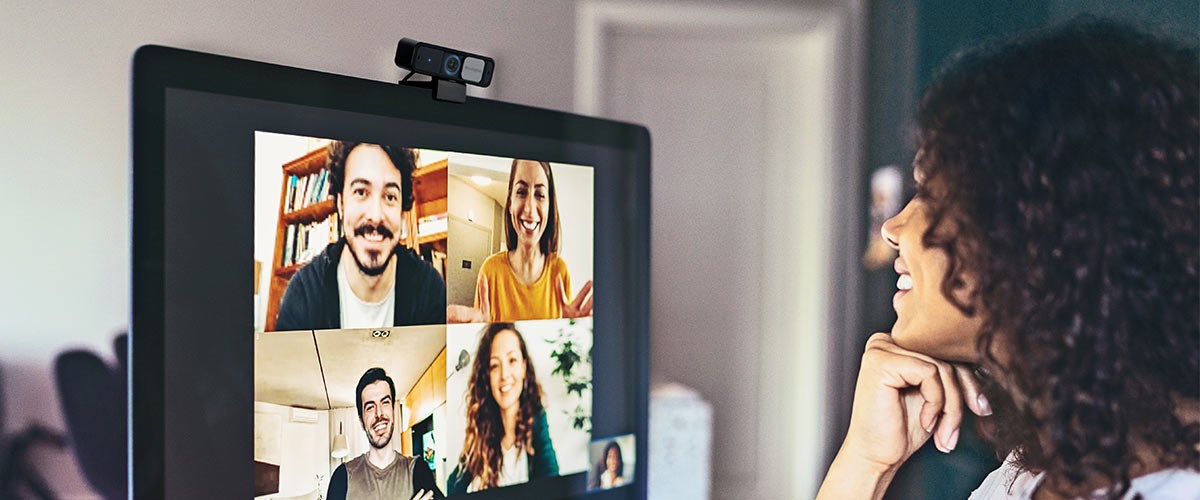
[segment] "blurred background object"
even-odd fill
[[[655,384],[651,390],[648,454],[649,458],[649,500],[666,500],[679,498],[698,499],[710,498],[713,454],[712,406],[701,398],[696,391],[676,383]]]
[[[113,454],[113,450],[123,450],[127,443],[127,412],[128,334],[121,333],[112,343],[117,363],[110,364],[91,351],[73,350],[60,354],[55,361],[57,386],[72,448],[79,465],[88,482],[97,493],[106,500],[113,500],[127,497],[127,457],[122,453]]]
[[[8,69],[0,80],[0,164],[6,165],[0,192],[8,216],[0,260],[10,263],[0,284],[0,363],[5,369],[3,435],[41,426],[50,434],[66,432],[70,420],[54,385],[54,360],[62,350],[88,349],[111,366],[109,333],[127,327],[129,313],[129,106],[131,54],[141,44],[156,43],[392,82],[403,76],[391,62],[396,42],[402,35],[496,57],[498,67],[489,97],[518,103],[642,122],[653,132],[652,369],[655,380],[686,382],[712,409],[711,498],[811,498],[845,431],[862,345],[872,332],[891,329],[896,276],[889,266],[868,270],[863,259],[872,235],[870,175],[880,165],[898,165],[905,187],[911,172],[913,117],[920,92],[941,60],[960,48],[1089,13],[1124,20],[1149,31],[1195,41],[1200,7],[1194,0],[1019,0],[749,0],[733,3],[697,0],[510,0],[499,2],[350,2],[208,0],[182,3],[153,0],[135,3],[0,2],[0,65]],[[986,444],[947,455],[924,449],[902,472],[891,494],[895,498],[963,497],[992,462]],[[27,459],[60,498],[97,498],[104,493],[80,464],[86,453],[36,445]]]
[[[53,500],[57,498],[49,486],[46,476],[31,459],[37,446],[61,449],[65,446],[64,438],[59,434],[39,424],[32,424],[13,434],[0,434],[0,499],[32,498],[43,500]],[[0,429],[5,423],[4,401],[0,397]],[[0,375],[0,396],[4,394],[3,379]]]

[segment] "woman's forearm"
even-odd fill
[[[817,500],[874,500],[882,498],[895,474],[895,468],[888,468],[881,465],[847,456],[843,448],[838,454],[828,471],[817,495]]]

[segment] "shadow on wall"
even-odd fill
[[[25,426],[17,433],[0,435],[0,498],[22,498],[31,497],[41,499],[51,499],[56,498],[43,474],[39,471],[33,458],[39,447],[48,448],[53,451],[61,451],[65,446],[65,437],[61,434],[51,430],[38,423],[33,423]],[[0,428],[7,428],[3,401],[3,373],[0,371]]]
[[[49,367],[6,363],[0,370],[0,428],[5,431],[0,437],[0,498],[32,498],[36,499],[81,498],[113,499],[126,497],[126,401],[127,335],[121,334],[114,341],[115,363],[110,363],[91,351],[71,350],[58,355],[51,374]],[[49,428],[46,422],[54,421],[53,415],[33,416],[24,413],[31,407],[47,410],[60,408],[67,432]],[[24,394],[8,394],[5,390],[9,385],[24,388]],[[23,409],[12,422],[12,408]]]

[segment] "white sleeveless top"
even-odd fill
[[[1200,500],[1200,472],[1182,469],[1167,469],[1132,479],[1130,489],[1122,496],[1122,500],[1129,500],[1139,493],[1146,500]],[[1030,500],[1033,494],[1044,478],[1044,473],[1019,472],[1010,455],[1001,466],[986,477],[983,482],[970,496],[968,500]]]

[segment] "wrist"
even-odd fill
[[[862,454],[856,453],[843,446],[832,463],[818,493],[818,500],[829,499],[882,499],[898,468],[898,465],[889,465],[868,459]]]
[[[858,446],[853,446],[848,438],[839,450],[834,460],[835,464],[839,462],[845,466],[852,468],[860,473],[879,478],[889,477],[895,474],[902,462],[893,464],[887,463],[873,457],[872,450]]]

